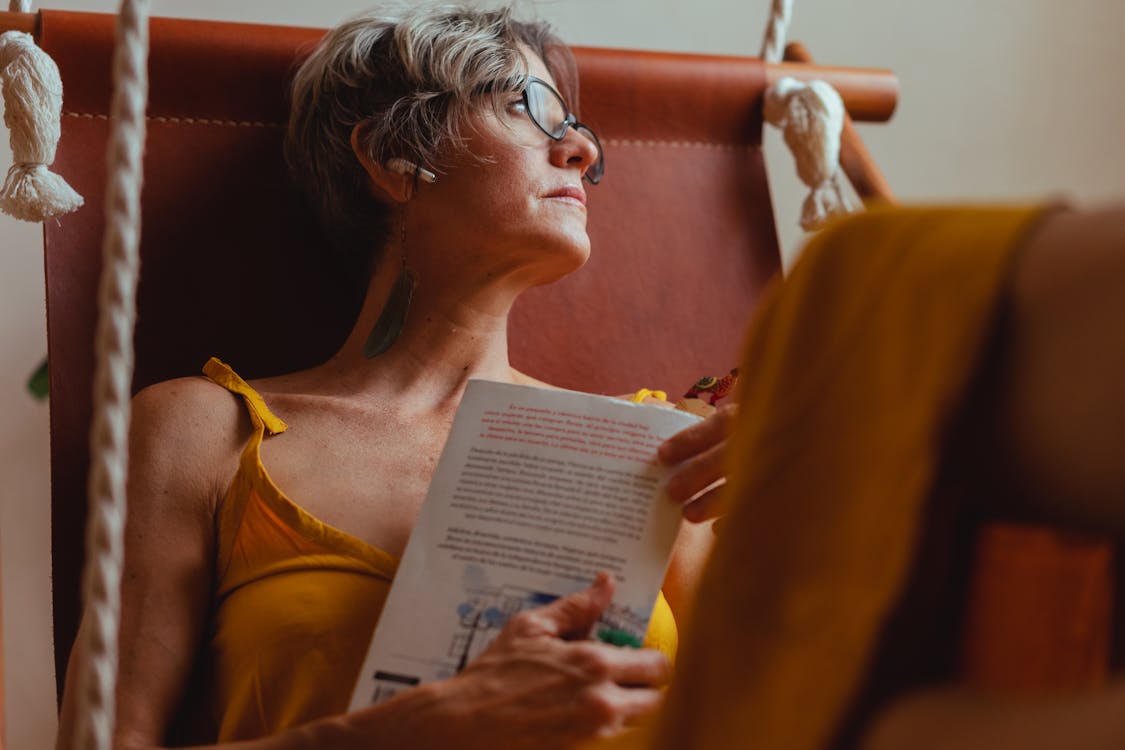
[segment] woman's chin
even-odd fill
[[[588,237],[584,232],[580,242],[576,242],[568,248],[565,257],[568,265],[563,275],[567,275],[582,268],[590,258],[591,251]]]
[[[588,260],[590,255],[589,242],[583,244],[570,246],[566,248],[559,248],[550,253],[552,262],[540,266],[541,271],[532,285],[537,286],[553,283],[579,270]]]

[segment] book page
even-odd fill
[[[663,440],[700,419],[685,412],[588,394],[475,380],[468,386],[378,624],[352,698],[352,710],[385,699],[405,688],[455,675],[488,646],[513,614],[587,587],[600,569],[617,577],[616,596],[591,636],[617,645],[641,645],[681,520],[681,509],[664,496],[663,488],[671,469],[656,463],[656,449]]]

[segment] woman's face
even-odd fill
[[[486,105],[468,124],[468,153],[452,154],[435,184],[422,186],[407,208],[408,229],[429,234],[430,244],[441,257],[432,259],[449,270],[483,282],[503,279],[524,286],[548,283],[582,266],[589,254],[583,173],[598,158],[595,144],[571,128],[560,142],[551,140],[528,117],[519,94],[512,94],[508,105],[499,115]],[[531,74],[556,85],[542,60],[525,48]]]

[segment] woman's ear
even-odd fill
[[[389,199],[396,203],[407,203],[413,195],[415,188],[415,177],[410,173],[405,174],[389,169],[386,165],[376,162],[362,145],[366,133],[370,126],[370,122],[364,121],[355,125],[351,132],[350,141],[353,152],[369,177],[368,187],[376,198]]]

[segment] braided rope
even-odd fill
[[[827,84],[818,80],[805,84],[784,78],[766,92],[767,120],[784,131],[785,141],[796,159],[799,176],[811,189],[803,205],[800,225],[807,230],[816,229],[833,216],[855,210],[859,207],[844,188],[838,165],[843,109],[838,94]],[[782,62],[792,13],[793,0],[772,0],[770,16],[764,35],[760,57],[765,63]]]
[[[761,49],[760,58],[766,62],[774,63],[779,62],[783,59],[789,24],[792,14],[793,0],[772,0],[770,18],[767,25]]]
[[[86,564],[83,588],[86,612],[81,653],[86,656],[78,678],[79,699],[78,715],[72,747],[84,750],[110,750],[114,731],[120,592],[124,553],[125,491],[128,462],[127,444],[130,418],[130,391],[133,369],[133,338],[139,265],[140,199],[147,91],[148,0],[123,0],[119,10],[114,68],[115,84],[107,162],[106,219],[100,289],[94,398],[95,410],[91,431],[91,467],[88,487],[90,506],[86,544]]]

